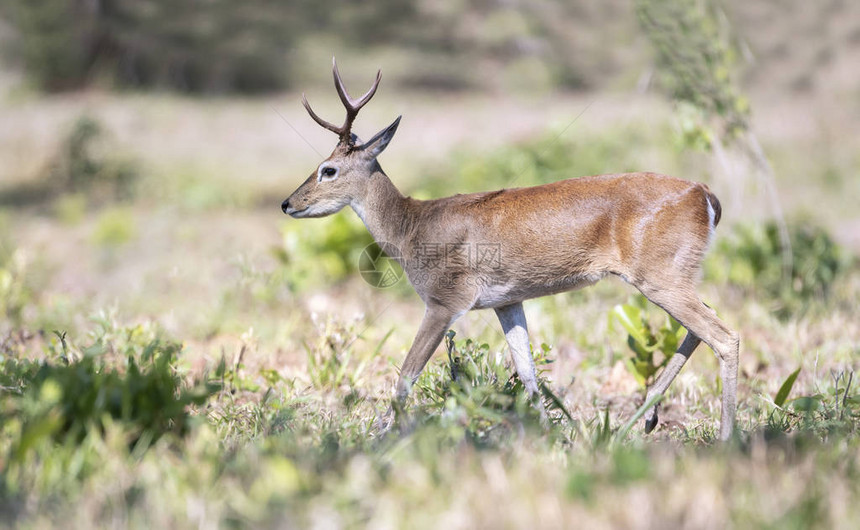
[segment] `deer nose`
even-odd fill
[[[289,197],[282,202],[282,211],[286,214],[290,206],[289,201]]]

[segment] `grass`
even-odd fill
[[[353,526],[527,526],[531,520],[558,527],[574,519],[598,526],[662,525],[703,527],[742,526],[852,527],[860,515],[850,500],[858,495],[858,424],[860,405],[855,387],[846,394],[848,376],[810,380],[820,392],[818,409],[785,406],[805,385],[778,394],[779,406],[748,397],[739,435],[729,445],[714,445],[714,418],[650,438],[621,424],[630,418],[608,406],[571,419],[561,407],[568,400],[560,393],[557,406],[548,400],[550,425],[543,427],[502,354],[488,345],[464,339],[451,342],[451,356],[435,360],[417,383],[412,405],[389,431],[380,429],[376,421],[387,405],[383,347],[355,347],[356,331],[352,325],[327,322],[320,327],[318,341],[309,345],[307,371],[288,373],[245,363],[253,349],[251,336],[232,359],[222,359],[206,377],[217,391],[190,411],[191,422],[183,433],[161,424],[142,446],[137,426],[145,417],[101,418],[98,429],[75,430],[75,437],[47,439],[26,449],[26,467],[14,459],[15,419],[26,414],[27,403],[63,403],[42,388],[4,381],[2,486],[4,521],[23,526],[156,525]],[[158,330],[100,319],[89,339],[117,359],[143,359],[165,345],[170,353],[177,347],[157,339]],[[84,362],[98,354],[70,344],[70,337],[53,337],[40,366],[63,371],[61,356],[87,355],[69,364],[81,373],[92,369]],[[33,343],[7,344],[3,353],[5,375],[32,354]],[[193,389],[192,370],[179,364],[172,369],[182,388]],[[554,387],[545,368],[542,383]],[[539,359],[553,358],[550,348]],[[124,383],[134,386],[128,372]]]

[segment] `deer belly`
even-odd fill
[[[472,309],[479,309],[501,307],[525,300],[583,288],[593,284],[605,277],[605,273],[598,273],[574,276],[546,282],[510,281],[497,283],[490,281],[482,286]]]

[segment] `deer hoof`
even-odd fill
[[[645,425],[645,433],[648,434],[652,432],[658,423],[658,416],[657,412],[655,407],[655,409],[650,417],[646,418]]]

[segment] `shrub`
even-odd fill
[[[771,222],[764,224],[738,225],[730,235],[719,239],[711,256],[706,262],[705,269],[707,277],[716,281],[726,282],[738,288],[764,297],[781,319],[809,310],[811,301],[825,301],[831,292],[833,284],[848,265],[848,257],[824,229],[808,223],[793,223],[789,227],[792,257],[790,270],[784,270],[783,249],[776,223]]]
[[[133,161],[114,154],[115,149],[101,123],[91,116],[82,115],[71,126],[59,146],[56,153],[52,155],[46,169],[36,179],[16,185],[0,188],[0,203],[15,206],[45,203],[65,195],[70,201],[56,205],[56,213],[72,222],[81,210],[81,202],[93,204],[125,200],[133,198],[139,174]]]
[[[91,116],[83,115],[76,120],[63,142],[60,150],[51,164],[50,176],[53,183],[57,184],[63,192],[82,193],[94,199],[110,199],[117,200],[131,197],[138,172],[129,161],[115,158],[108,154],[110,150],[107,145],[108,138],[101,123]]]
[[[188,406],[202,404],[218,389],[213,383],[205,382],[188,387],[176,368],[177,358],[182,349],[181,344],[161,338],[152,330],[143,326],[116,329],[106,320],[101,320],[101,328],[90,345],[81,349],[74,348],[63,334],[58,334],[48,361],[0,357],[0,419],[12,461],[21,461],[30,450],[50,441],[57,443],[75,443],[92,431],[103,432],[107,423],[120,426],[127,434],[130,446],[143,439],[148,443],[168,433],[180,436],[188,432],[190,418]]]

